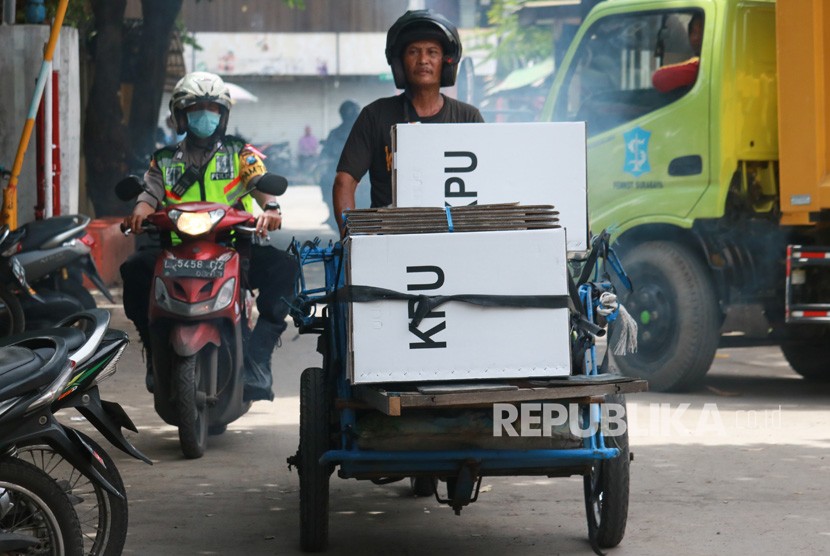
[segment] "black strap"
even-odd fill
[[[371,286],[352,285],[343,287],[316,301],[318,303],[343,302],[366,302],[390,300],[417,301],[412,321],[412,326],[417,326],[425,316],[444,303],[451,301],[464,302],[480,306],[491,307],[542,308],[571,308],[571,301],[568,295],[500,295],[466,294],[444,295],[431,296],[410,294]]]
[[[214,147],[207,158],[205,162],[202,166],[198,167],[191,165],[185,170],[171,189],[173,194],[180,198],[191,188],[194,183],[203,181],[204,173],[218,151],[223,144],[220,140]]]

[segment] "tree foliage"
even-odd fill
[[[534,62],[540,61],[550,57],[553,51],[553,32],[550,27],[542,26],[530,26],[522,25],[519,19],[519,10],[528,2],[525,0],[493,0],[487,14],[490,27],[488,33],[495,37],[494,45],[487,58],[496,60],[498,77],[503,78],[512,71],[526,66]]]
[[[155,135],[165,82],[168,50],[174,29],[184,30],[179,18],[183,0],[142,0],[141,39],[136,53],[124,53],[126,0],[71,0],[68,5],[65,24],[77,27],[80,33],[82,70],[88,77],[87,91],[81,91],[85,104],[82,140],[85,160],[87,194],[98,217],[124,214],[131,208],[114,196],[114,185],[129,172],[139,172],[146,168],[149,157],[155,147]],[[134,54],[135,75],[125,82],[124,60]],[[52,17],[60,0],[46,0],[47,14]],[[281,0],[288,6],[299,9],[305,8],[304,0]],[[212,0],[196,0],[203,3]]]

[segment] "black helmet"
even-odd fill
[[[440,87],[454,86],[459,61],[462,53],[461,42],[456,27],[444,16],[430,10],[413,10],[407,12],[396,21],[388,31],[385,54],[388,62],[391,67],[396,87],[402,89],[406,87],[406,78],[401,59],[402,50],[409,44],[415,41],[429,39],[437,40],[443,45],[443,54]]]

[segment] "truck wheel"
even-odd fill
[[[329,506],[329,483],[332,466],[320,464],[319,459],[329,448],[329,401],[327,391],[325,374],[321,368],[308,368],[301,374],[299,467],[300,483],[300,517],[301,549],[306,552],[317,552],[325,550],[328,544]]]
[[[623,264],[633,283],[634,291],[624,297],[624,306],[638,323],[638,351],[632,354],[615,357],[615,362],[623,375],[647,379],[651,391],[680,391],[694,388],[700,383],[710,367],[719,342],[720,320],[718,303],[711,281],[701,261],[689,250],[678,244],[664,241],[652,241],[640,244],[623,259]]]
[[[830,337],[830,327],[819,325],[790,325],[787,330],[787,337],[780,346],[785,358],[795,372],[810,381],[823,382],[830,382],[830,370],[825,362],[830,352],[828,341]]]

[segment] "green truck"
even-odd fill
[[[830,380],[826,356],[830,354],[830,246],[830,216],[830,102],[830,69],[824,41],[830,38],[830,6],[821,0],[700,0],[607,0],[598,4],[582,23],[556,72],[542,115],[542,121],[587,121],[589,208],[592,231],[610,230],[636,289],[622,301],[639,324],[639,351],[615,361],[624,374],[647,378],[653,391],[682,391],[698,386],[710,367],[724,331],[743,330],[750,336],[778,342],[793,369],[808,380]],[[653,74],[663,66],[697,64],[693,81],[667,91],[653,86]],[[691,19],[702,20],[702,36],[690,41]]]

